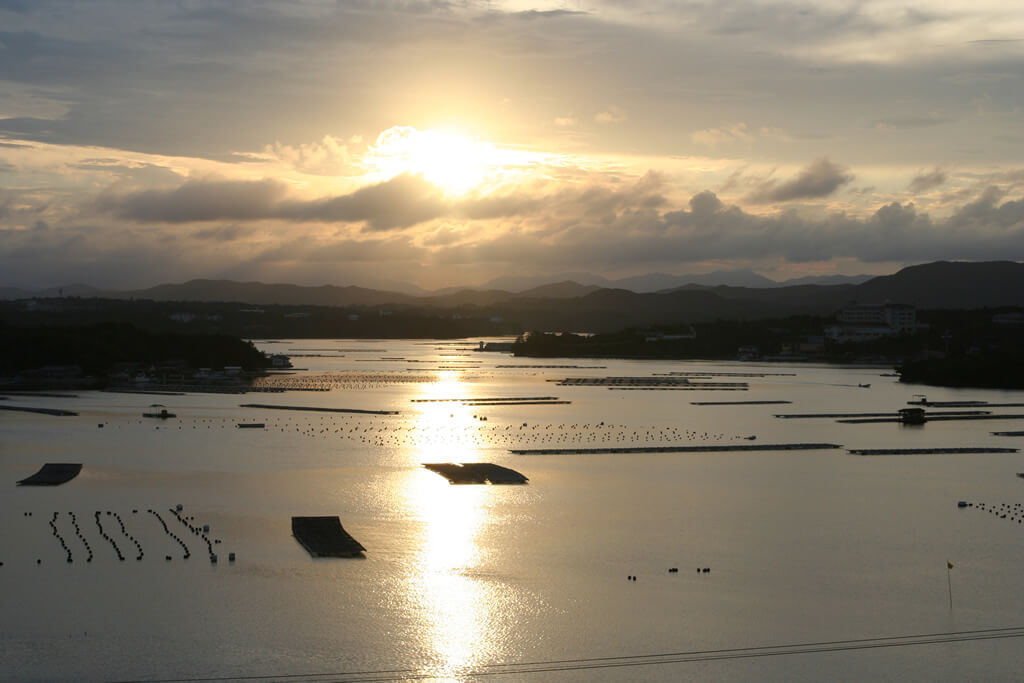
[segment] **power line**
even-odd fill
[[[1002,628],[857,639],[736,648],[672,652],[651,654],[516,662],[479,665],[471,669],[453,672],[425,671],[421,669],[401,669],[244,676],[228,676],[197,678],[159,679],[141,679],[117,683],[211,683],[225,681],[297,680],[308,681],[330,681],[336,683],[366,683],[377,681],[421,680],[448,675],[460,677],[476,677],[633,667],[805,654],[858,651],[875,649],[1015,638],[1024,638],[1024,626]]]

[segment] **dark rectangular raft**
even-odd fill
[[[528,480],[524,475],[512,469],[490,463],[430,463],[422,466],[445,477],[452,484],[525,484]]]
[[[52,486],[65,483],[76,477],[80,472],[82,468],[82,464],[78,463],[46,463],[39,471],[27,478],[17,482],[17,485],[47,485]]]
[[[314,557],[359,557],[366,549],[343,529],[338,516],[319,516],[317,517],[292,517],[292,530],[293,534],[300,544]]]

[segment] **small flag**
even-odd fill
[[[954,566],[953,564],[947,561],[947,567],[948,569],[952,569]]]

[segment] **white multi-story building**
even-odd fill
[[[883,303],[885,304],[851,304],[841,310],[837,317],[840,323],[848,325],[867,325],[888,327],[896,332],[903,332],[917,330],[916,309],[913,305],[903,304]]]
[[[916,307],[906,304],[887,303],[881,304],[851,304],[842,309],[837,316],[838,325],[828,328],[827,335],[833,342],[861,342],[899,334],[916,332],[920,327],[916,320]]]

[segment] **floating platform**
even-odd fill
[[[398,415],[398,411],[356,409],[316,407],[310,406],[295,406],[268,404],[240,404],[240,407],[249,408],[256,408],[282,410],[340,413],[373,414],[376,415]]]
[[[299,543],[314,557],[359,557],[365,552],[365,548],[343,529],[338,516],[319,516],[317,517],[292,517],[292,532]]]
[[[439,474],[447,479],[452,484],[525,484],[529,479],[517,471],[491,463],[433,463],[422,465],[427,469]]]
[[[1024,415],[1020,414],[1008,415],[1010,414],[990,414],[982,412],[982,414],[958,413],[926,413],[925,418],[926,422],[943,421],[984,420],[1013,420],[1024,419]],[[836,421],[841,423],[852,424],[885,423],[890,422],[894,423],[903,421],[902,417],[893,417],[883,418],[872,418],[841,419]]]
[[[526,401],[533,402],[544,402],[555,401],[560,398],[556,396],[538,396],[534,397],[497,397],[475,398],[440,398],[418,399],[410,399],[410,403],[427,403],[448,402],[469,403],[492,402],[522,402]]]
[[[999,436],[1015,437],[1024,436],[1024,431],[998,431],[996,432],[992,432],[992,435]]]
[[[237,423],[237,428],[248,429],[265,429],[265,423]]]
[[[809,413],[787,414],[776,414],[775,418],[786,419],[820,419],[861,418],[868,419],[883,418],[883,421],[900,421],[900,412],[891,412],[849,413]],[[991,411],[948,411],[940,413],[927,413],[928,420],[940,418],[943,416],[961,418],[971,416],[983,416],[990,415]]]
[[[551,380],[559,386],[591,386],[662,387],[695,386],[705,388],[734,387],[747,387],[747,383],[731,382],[701,383],[694,382],[685,377],[661,375],[644,377],[633,376],[617,377],[588,377],[566,378],[559,380]]]
[[[766,405],[791,404],[793,401],[785,400],[753,400],[749,401],[715,401],[691,402],[691,405],[704,406],[739,405]]]
[[[56,416],[76,416],[78,413],[71,411],[60,409],[56,409],[32,407],[5,405],[0,405],[0,410],[11,411],[35,413]]]
[[[571,404],[571,401],[565,400],[557,400],[553,401],[490,401],[468,402],[464,404],[468,407],[483,406],[514,406],[537,405],[566,405]]]
[[[27,485],[38,485],[53,486],[65,483],[76,477],[80,472],[82,468],[82,463],[45,463],[39,471],[27,478],[17,482],[18,486]]]
[[[881,449],[847,449],[850,454],[867,456],[880,455],[913,455],[936,454],[973,454],[996,453],[1015,453],[1020,449],[1012,448],[986,447],[940,447],[938,448],[903,448]]]
[[[620,447],[598,448],[551,448],[529,449],[510,449],[510,452],[519,455],[551,455],[574,454],[628,454],[651,453],[694,453],[727,452],[776,451],[840,449],[841,445],[826,443],[790,443],[788,444],[747,444],[725,445],[682,446]]]
[[[626,391],[703,391],[707,390],[724,391],[748,391],[747,385],[737,386],[725,386],[714,384],[699,384],[695,383],[685,386],[653,387],[612,386],[608,387],[609,390]]]

